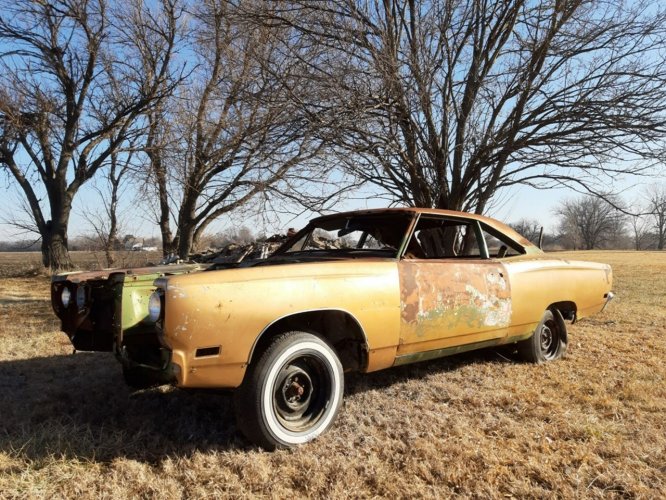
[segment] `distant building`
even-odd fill
[[[143,243],[136,243],[131,246],[131,251],[142,251],[151,252],[156,251],[159,249],[155,246],[144,246]]]

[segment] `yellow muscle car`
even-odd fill
[[[159,268],[88,275],[63,275],[53,280],[52,304],[76,348],[114,351],[123,364],[127,382],[141,382],[147,373],[153,373],[152,382],[170,382],[184,388],[234,388],[237,425],[250,440],[268,449],[294,446],[314,439],[332,425],[341,406],[345,371],[368,372],[500,344],[514,344],[522,359],[537,364],[562,358],[567,348],[566,323],[601,311],[611,298],[612,273],[609,265],[558,259],[548,255],[507,226],[484,216],[442,210],[408,208],[359,211],[319,217],[293,236],[267,259],[202,267]]]

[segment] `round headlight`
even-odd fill
[[[60,296],[62,305],[66,308],[68,307],[70,302],[71,296],[71,292],[68,287],[63,287],[62,291]]]
[[[148,305],[149,317],[150,321],[155,322],[159,319],[161,312],[161,299],[160,294],[157,290],[150,295]]]

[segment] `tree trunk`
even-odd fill
[[[107,263],[107,267],[112,267],[115,263],[115,258],[113,252],[117,238],[117,219],[115,211],[115,203],[110,214],[110,226],[106,243],[105,248],[105,254]]]
[[[163,257],[167,257],[172,254],[176,253],[177,239],[172,238],[172,233],[167,221],[166,225],[161,219],[160,224],[160,229],[162,240],[162,249]]]
[[[460,192],[457,188],[450,188],[450,192],[447,196],[442,193],[437,199],[434,207],[432,208],[447,210],[462,211],[464,207],[465,203],[465,194]]]
[[[118,226],[117,215],[118,193],[119,186],[122,173],[117,178],[115,174],[116,166],[116,156],[115,153],[112,157],[112,164],[110,178],[112,187],[111,190],[111,198],[108,211],[109,221],[109,230],[106,236],[105,247],[105,254],[107,267],[113,267],[115,260],[113,252],[117,238]]]
[[[72,270],[74,266],[71,260],[67,245],[67,235],[66,224],[53,224],[49,221],[46,225],[46,227],[42,234],[42,243],[41,248],[43,265],[54,273]]]
[[[195,220],[196,205],[198,197],[198,193],[191,185],[186,187],[183,194],[183,201],[179,211],[178,224],[178,235],[177,248],[180,259],[188,259],[193,247],[194,240],[197,224]]]
[[[153,152],[148,155],[150,156],[157,186],[157,191],[159,203],[159,218],[158,223],[160,230],[162,242],[162,252],[164,259],[176,253],[177,245],[177,235],[174,239],[170,226],[170,215],[166,173],[163,168],[161,157]]]
[[[175,252],[177,248],[170,227],[170,218],[168,192],[166,181],[166,174],[162,167],[161,159],[153,159],[158,188],[158,193],[160,209],[159,225],[162,239],[162,249],[163,257],[167,257]]]
[[[179,229],[179,234],[180,236],[177,243],[178,247],[178,254],[180,258],[184,260],[188,259],[193,246],[195,227],[194,223],[181,223]]]

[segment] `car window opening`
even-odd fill
[[[524,254],[524,249],[514,242],[490,232],[488,227],[477,225],[477,221],[472,221],[434,217],[421,217],[406,248],[404,257],[408,259],[445,259],[454,258],[465,259],[502,258]]]

